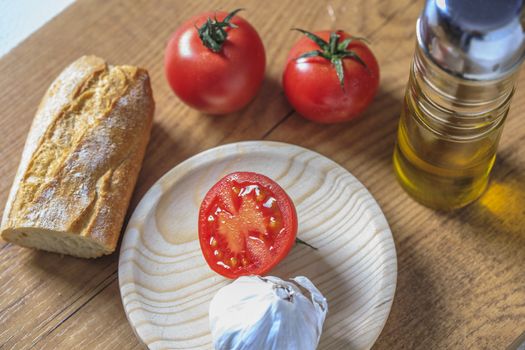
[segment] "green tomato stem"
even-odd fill
[[[368,72],[368,68],[366,64],[356,52],[347,49],[351,42],[355,40],[358,40],[366,42],[363,38],[355,37],[348,38],[339,43],[340,35],[338,32],[331,32],[330,35],[329,41],[327,42],[315,34],[298,28],[293,28],[293,30],[299,31],[319,46],[320,50],[314,50],[304,53],[295,59],[297,60],[310,57],[321,57],[330,61],[331,64],[334,68],[343,92],[344,90],[344,72],[343,59],[348,58],[352,59],[364,66]]]
[[[319,249],[315,247],[308,243],[304,241],[299,238],[296,237],[295,241],[297,245],[298,244],[302,244],[307,246],[315,250],[317,250]]]
[[[223,20],[224,21],[219,21],[216,17],[212,18],[208,18],[206,22],[199,28],[199,27],[196,28],[198,32],[200,38],[204,46],[216,53],[221,52],[223,45],[227,38],[228,34],[225,28],[238,28],[235,24],[231,23],[232,18],[240,11],[244,9],[240,8],[229,13]]]

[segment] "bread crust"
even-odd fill
[[[154,102],[147,71],[133,66],[110,66],[103,59],[93,56],[83,56],[66,68],[49,87],[41,102],[28,135],[18,170],[10,192],[2,220],[1,231],[2,239],[19,244],[83,257],[109,254],[115,250],[123,222],[141,166],[150,135],[154,110]],[[61,247],[60,241],[54,245],[34,243],[36,239],[28,240],[23,237],[38,235],[36,241],[44,239],[51,233],[56,233],[61,240],[71,238],[79,249]],[[83,252],[82,243],[86,239],[90,246]],[[99,252],[94,252],[93,247],[100,247]]]

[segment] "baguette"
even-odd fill
[[[84,56],[74,62],[63,71],[47,90],[40,104],[28,135],[19,167],[8,198],[1,224],[1,237],[6,241],[28,247],[85,258],[92,258],[112,253],[115,249],[127,209],[140,169],[150,134],[154,109],[154,103],[148,74],[146,70],[131,66],[109,66],[103,59],[93,56]]]

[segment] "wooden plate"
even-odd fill
[[[327,299],[329,308],[319,349],[367,349],[372,346],[384,326],[390,310],[396,286],[397,266],[395,248],[388,224],[375,200],[363,185],[345,169],[322,155],[297,146],[282,143],[257,141],[225,145],[201,153],[185,161],[168,172],[147,192],[130,219],[121,247],[119,265],[119,282],[123,305],[129,321],[139,339],[151,349],[212,349],[208,322],[209,302],[217,290],[229,282],[211,270],[202,257],[197,237],[197,219],[200,203],[208,189],[223,176],[234,171],[255,171],[273,178],[286,190],[295,203],[299,220],[299,237],[317,247],[317,252],[305,246],[295,246],[287,257],[270,274],[284,278],[303,275],[311,279]]]

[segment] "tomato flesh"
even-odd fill
[[[297,219],[295,209],[291,200],[281,187],[272,180],[263,175],[249,172],[240,172],[231,174],[220,180],[208,193],[202,203],[199,216],[199,238],[202,251],[206,261],[213,270],[226,277],[233,278],[243,275],[257,274],[261,275],[267,272],[285,257],[294,244],[297,230]]]

